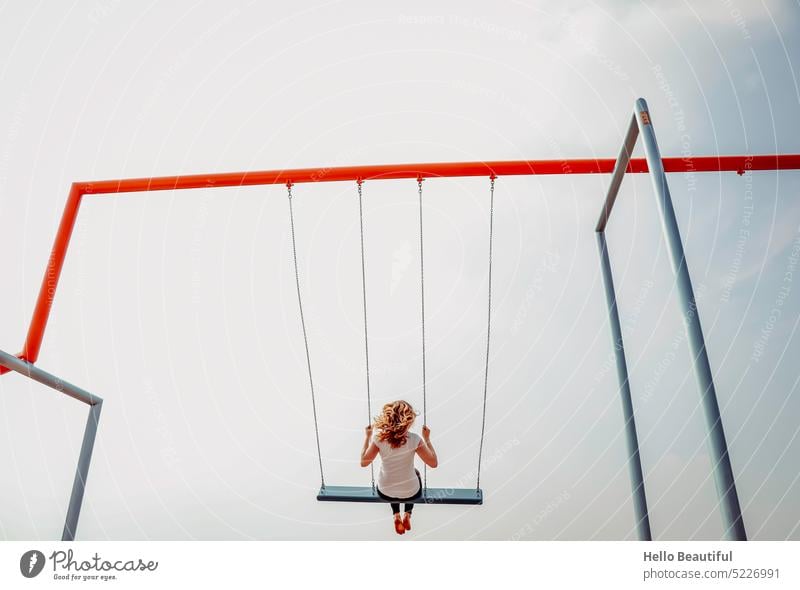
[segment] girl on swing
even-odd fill
[[[422,437],[409,431],[417,415],[410,404],[402,400],[384,404],[381,414],[366,429],[366,435],[361,454],[361,467],[368,467],[380,453],[381,464],[377,482],[377,492],[380,497],[390,502],[394,518],[394,525],[396,533],[401,535],[411,530],[411,515],[414,504],[409,501],[419,498],[422,493],[422,484],[419,471],[414,468],[414,458],[417,454],[425,464],[432,468],[438,467],[438,459],[430,439],[430,430],[426,424],[422,428]],[[400,502],[405,502],[405,514],[400,516]],[[373,436],[373,427],[378,431]]]

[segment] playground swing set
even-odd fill
[[[566,174],[611,174],[605,200],[595,229],[621,396],[636,531],[640,540],[652,540],[623,340],[605,231],[625,173],[649,173],[653,187],[677,287],[680,304],[708,431],[708,445],[726,540],[747,540],[695,297],[667,182],[667,172],[727,172],[800,170],[800,154],[705,156],[662,159],[645,99],[637,100],[617,159],[584,159],[398,164],[206,174],[73,183],[58,228],[22,351],[15,356],[0,350],[0,375],[12,370],[90,406],[61,540],[74,540],[104,399],[38,368],[36,363],[81,201],[85,194],[107,194],[218,187],[233,187],[284,184],[287,190],[292,251],[300,322],[303,337],[320,476],[319,501],[344,502],[385,502],[376,494],[374,470],[370,486],[332,486],[325,483],[314,384],[297,257],[292,187],[317,182],[349,181],[356,182],[359,206],[367,413],[372,420],[370,381],[363,201],[363,186],[366,181],[416,179],[419,204],[419,242],[420,270],[423,422],[427,421],[423,212],[423,181],[428,178],[459,177],[485,177],[489,180],[487,317],[482,416],[475,488],[428,488],[426,470],[421,497],[414,501],[422,503],[475,505],[483,503],[484,495],[479,483],[485,430],[491,332],[494,196],[496,180],[504,176]],[[644,142],[645,159],[630,158],[640,134]]]

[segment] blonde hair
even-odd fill
[[[403,400],[398,400],[393,402],[385,404],[380,415],[375,418],[374,427],[380,430],[377,436],[379,441],[388,442],[392,448],[397,448],[407,443],[408,431],[416,418],[417,414],[409,403]]]

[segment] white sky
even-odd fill
[[[340,164],[616,156],[636,96],[647,98],[663,155],[800,152],[797,83],[798,5],[790,2],[478,2],[404,3],[401,11],[375,2],[284,3],[228,2],[139,3],[95,0],[71,3],[5,3],[0,12],[0,251],[5,252],[0,298],[0,349],[16,353],[21,346],[69,183],[76,180]],[[40,366],[103,397],[105,401],[78,539],[392,539],[386,506],[317,503],[317,460],[289,249],[287,204],[283,188],[259,187],[85,198],[39,361]],[[499,178],[496,192],[495,297],[482,507],[419,507],[412,539],[635,539],[619,398],[593,229],[608,178],[597,177]],[[748,533],[754,539],[800,539],[800,462],[798,376],[800,288],[783,280],[800,240],[797,172],[669,178],[693,278]],[[704,424],[649,180],[627,177],[607,233],[621,308],[653,534],[658,539],[717,539],[723,532],[704,442]],[[428,478],[432,486],[474,485],[484,351],[488,182],[484,179],[426,180],[426,272],[429,420],[442,464]],[[295,187],[298,243],[327,482],[366,485],[369,475],[356,464],[367,413],[365,404],[356,192],[350,182]],[[15,375],[0,378],[0,539],[59,538],[85,419],[85,407]],[[374,405],[401,397],[421,406],[416,186],[412,180],[365,184],[368,289]],[[780,319],[763,334],[776,300],[788,284]]]

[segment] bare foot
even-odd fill
[[[411,529],[411,513],[405,513],[402,522],[405,531],[410,531]]]
[[[394,524],[396,533],[400,535],[404,534],[406,530],[402,519],[401,519],[399,514],[396,514],[394,520]]]

